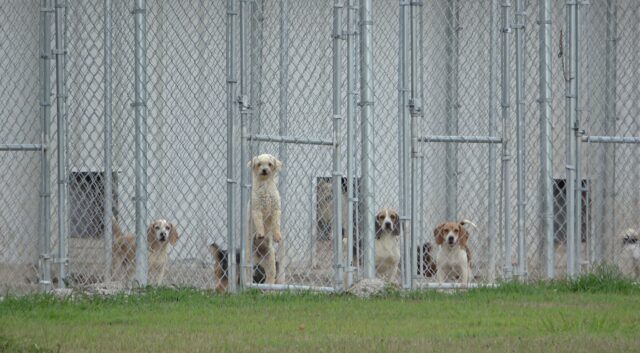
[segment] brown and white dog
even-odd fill
[[[417,275],[421,275],[427,278],[430,278],[435,276],[437,272],[437,266],[434,254],[433,246],[431,242],[425,242],[420,246],[416,249],[417,253]]]
[[[465,220],[458,222],[449,222],[438,225],[433,231],[436,242],[439,246],[439,250],[436,261],[437,265],[436,277],[439,283],[459,281],[464,284],[468,284],[471,277],[471,252],[467,244],[469,237],[469,232],[463,227],[467,224],[474,224],[469,221]]]
[[[624,275],[633,280],[640,280],[640,235],[635,229],[629,228],[622,232],[622,250],[616,257],[616,262],[619,269]]]
[[[247,244],[251,244],[251,256],[254,266],[259,266],[264,269],[265,283],[270,284],[276,284],[276,276],[280,277],[277,272],[276,263],[276,253],[274,244],[282,241],[280,222],[281,216],[281,201],[277,187],[278,173],[284,164],[271,154],[260,154],[247,163],[252,172],[252,188],[249,212],[249,238]]]
[[[164,277],[168,260],[169,245],[175,246],[179,238],[176,226],[163,219],[156,219],[148,226],[146,239],[149,251],[148,258],[148,264],[149,284],[154,285],[161,285]],[[112,273],[115,278],[123,280],[128,280],[132,279],[135,268],[135,260],[137,248],[134,234],[124,234],[115,218],[112,218],[112,224],[114,237],[114,241],[112,247],[113,256],[112,265]]]
[[[397,281],[396,280],[400,258],[400,249],[398,239],[400,232],[400,217],[396,211],[385,207],[376,214],[375,229],[376,238],[375,245],[375,260],[377,277],[387,282]]]
[[[219,293],[226,292],[229,284],[229,262],[230,256],[228,250],[221,249],[216,243],[209,244],[209,250],[214,258],[214,275],[216,279],[215,290]],[[264,268],[258,265],[253,268],[253,283],[259,283],[257,284],[265,283],[266,278]],[[240,268],[240,252],[238,249],[235,253],[236,283],[240,285],[238,272]],[[279,263],[276,261],[276,271],[279,271]]]

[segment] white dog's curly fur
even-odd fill
[[[276,283],[277,270],[276,265],[276,256],[274,244],[282,241],[280,224],[281,214],[281,201],[277,186],[277,175],[284,164],[271,154],[262,154],[249,161],[248,166],[252,171],[252,188],[249,212],[249,240],[248,244],[252,244],[252,254],[254,265],[264,268],[266,278],[264,283],[271,284]]]

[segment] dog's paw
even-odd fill
[[[277,243],[281,241],[282,239],[282,237],[280,231],[274,231],[273,240],[273,241]]]
[[[264,238],[265,235],[264,234],[260,232],[256,232],[255,235],[255,237],[260,239]]]

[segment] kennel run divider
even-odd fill
[[[246,243],[247,223],[247,210],[251,185],[248,169],[243,166],[249,158],[248,145],[254,142],[279,143],[280,158],[285,158],[285,144],[306,145],[332,147],[332,191],[334,196],[342,193],[342,173],[340,169],[341,142],[339,137],[342,126],[341,89],[341,45],[340,41],[348,37],[341,33],[343,1],[335,0],[333,6],[333,84],[332,94],[333,124],[332,139],[314,138],[287,135],[287,117],[283,102],[287,101],[287,92],[284,83],[287,79],[287,70],[281,70],[287,63],[287,57],[281,47],[280,60],[280,92],[279,135],[250,133],[247,124],[253,117],[253,107],[248,96],[249,82],[248,70],[246,21],[252,16],[253,6],[248,10],[246,1],[241,1],[239,13],[240,81],[240,95],[238,101],[240,116],[241,135],[240,158],[241,166],[240,185],[241,189],[240,212],[240,249],[240,289],[253,288],[276,290],[296,289],[301,290],[339,291],[343,289],[343,281],[345,266],[342,259],[342,197],[332,197],[333,211],[334,279],[334,287],[324,287],[288,284],[265,284],[247,283],[247,269],[252,268],[251,259],[247,259],[245,249],[252,245]],[[228,60],[233,61],[233,40],[235,36],[233,21],[234,9],[233,0],[228,0],[228,7]],[[285,48],[288,46],[286,9],[288,5],[288,0],[280,0],[281,17],[280,22],[280,45]],[[228,100],[233,98],[233,62],[228,62],[229,88]],[[233,205],[235,192],[228,192],[228,204]],[[231,122],[234,107],[230,104],[228,108],[228,118]],[[228,158],[233,158],[233,146],[228,144]],[[229,174],[229,190],[233,188],[233,175]],[[281,192],[282,199],[287,195],[286,182]],[[347,119],[353,119],[351,104]],[[231,249],[233,242],[231,231],[228,236]],[[352,71],[347,78],[353,80]],[[352,141],[348,141],[348,148],[353,145]],[[231,264],[236,260],[231,256]],[[360,11],[367,10],[364,5]],[[350,127],[353,121],[348,121]],[[350,82],[349,87],[354,85]],[[232,291],[236,288],[230,287]],[[354,54],[349,52],[349,56]]]

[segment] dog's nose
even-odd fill
[[[447,240],[449,244],[453,244],[454,242],[454,238],[453,236],[449,236],[447,239]]]
[[[268,174],[268,170],[266,169],[262,169],[261,174],[265,175]]]
[[[161,241],[165,241],[166,237],[166,233],[162,232],[161,234],[160,232],[160,239]]]
[[[385,227],[389,229],[393,228],[392,227],[392,223],[388,221],[387,220],[384,224]]]

